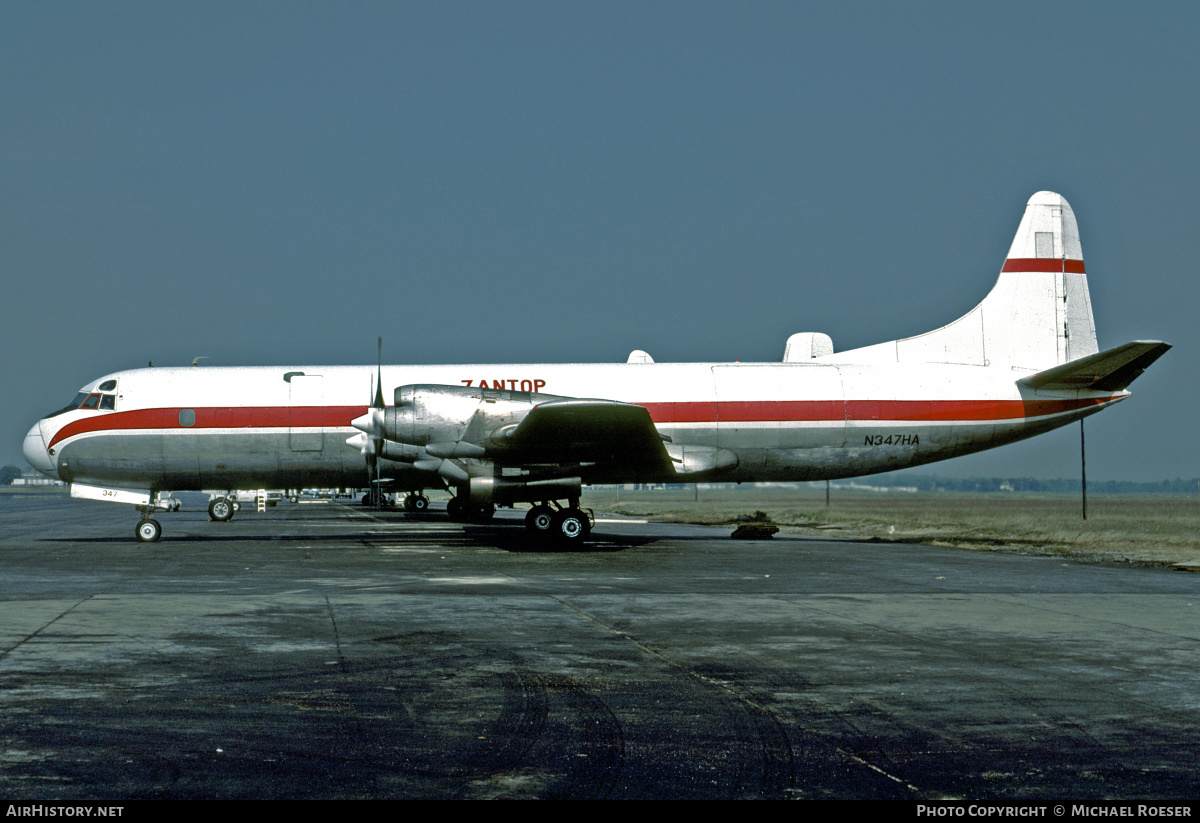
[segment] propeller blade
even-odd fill
[[[378,354],[377,363],[376,390],[372,405],[372,408],[381,409],[385,407],[385,403],[382,391],[382,378],[381,374],[382,364],[382,337],[378,337]]]

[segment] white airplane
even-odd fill
[[[1030,198],[998,280],[984,301],[958,320],[922,335],[837,353],[824,333],[793,334],[779,363],[657,363],[638,350],[624,364],[587,364],[206,368],[146,368],[108,374],[84,386],[69,405],[37,422],[25,437],[23,452],[32,467],[70,483],[73,496],[132,503],[144,514],[135,531],[141,541],[157,541],[162,529],[150,515],[165,490],[352,487],[388,482],[410,491],[409,508],[425,509],[424,488],[445,487],[454,493],[447,510],[456,519],[486,519],[498,504],[532,503],[526,526],[572,543],[586,539],[592,523],[578,505],[582,486],[594,483],[729,481],[800,481],[852,477],[923,464],[998,446],[1067,425],[1128,397],[1127,386],[1170,346],[1158,341],[1137,341],[1099,352],[1076,221],[1064,197],[1041,191]],[[209,508],[213,519],[227,519],[233,510],[218,499]]]

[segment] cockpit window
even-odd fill
[[[47,418],[54,417],[70,411],[79,409],[86,410],[115,410],[116,394],[79,392],[71,403],[65,407],[46,415]],[[115,387],[116,380],[104,381],[101,387],[108,386]]]
[[[105,381],[98,386],[98,390],[103,392],[108,391],[113,391],[116,387],[116,379],[110,379]]]
[[[78,409],[89,396],[87,392],[79,392],[72,402],[66,406],[47,415],[46,418],[54,417],[64,413]]]

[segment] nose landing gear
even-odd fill
[[[145,514],[137,525],[135,531],[136,537],[139,542],[156,542],[160,539],[162,531],[161,525],[154,519]]]
[[[135,528],[135,535],[138,542],[149,543],[157,542],[161,538],[162,530],[160,523],[151,516],[154,512],[161,510],[169,512],[178,511],[181,507],[181,502],[177,499],[171,497],[169,492],[157,492],[150,495],[148,503],[138,503],[135,508],[140,512],[141,518]]]
[[[219,522],[225,522],[232,519],[235,510],[232,502],[226,497],[216,497],[210,500],[208,507],[208,512],[211,520]]]

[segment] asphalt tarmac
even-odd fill
[[[418,516],[325,502],[288,504],[214,524],[200,508],[158,516],[165,534],[157,544],[136,544],[132,507],[46,496],[2,496],[0,508],[0,796],[5,802],[163,798],[902,798],[914,800],[1195,799],[1200,785],[1200,574],[926,546],[805,539],[730,541],[728,529],[603,520],[585,551],[552,550],[532,540],[516,518],[478,527],[451,524],[440,511]]]

